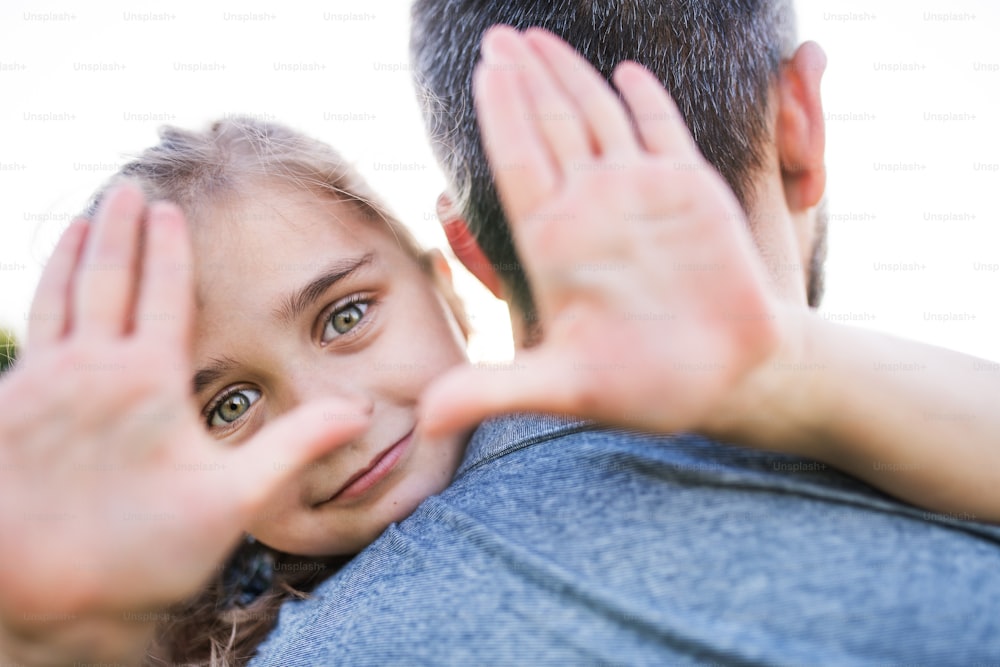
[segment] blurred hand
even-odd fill
[[[432,433],[458,430],[499,412],[526,411],[562,413],[650,431],[698,430],[708,421],[779,348],[782,322],[741,208],[725,181],[701,156],[676,107],[657,79],[636,63],[622,63],[613,77],[624,103],[589,64],[557,37],[536,28],[523,33],[496,26],[483,38],[483,59],[474,76],[477,115],[496,184],[535,299],[544,337],[540,345],[518,353],[510,367],[466,368],[449,373],[431,388],[425,398],[425,425]]]
[[[109,193],[92,223],[77,220],[67,229],[45,271],[32,307],[28,342],[21,363],[0,382],[0,596],[0,630],[11,636],[44,637],[102,614],[122,620],[122,612],[161,608],[194,592],[205,581],[270,495],[307,463],[362,432],[366,418],[351,406],[332,401],[301,407],[240,448],[226,448],[208,436],[191,398],[189,340],[194,309],[191,249],[185,222],[179,209],[163,202],[147,207],[137,188],[126,184]]]

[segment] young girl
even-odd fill
[[[207,430],[220,441],[237,447],[270,421],[302,402],[324,395],[343,396],[371,415],[371,430],[314,464],[247,528],[250,536],[202,593],[173,610],[161,625],[150,662],[221,665],[244,663],[273,625],[280,604],[291,595],[301,595],[376,538],[390,523],[404,518],[424,499],[448,485],[464,451],[464,440],[426,441],[415,438],[417,400],[429,381],[465,359],[464,321],[442,255],[422,251],[409,232],[382,207],[359,177],[331,148],[280,126],[243,119],[218,121],[203,133],[164,128],[161,142],[125,166],[112,182],[128,179],[141,186],[147,198],[171,200],[183,208],[193,232],[197,295],[193,388]]]

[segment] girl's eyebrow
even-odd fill
[[[196,395],[202,391],[205,387],[212,383],[231,369],[237,366],[237,363],[229,357],[223,357],[220,359],[212,359],[208,365],[200,369],[194,374],[193,381],[193,393]]]
[[[296,319],[331,286],[348,277],[362,267],[370,264],[373,258],[372,252],[357,258],[340,260],[332,264],[325,269],[319,275],[293,294],[286,297],[283,301],[281,306],[273,311],[280,322],[289,323]]]

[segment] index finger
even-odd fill
[[[94,217],[73,284],[75,296],[73,313],[74,331],[85,335],[118,336],[126,333],[130,327],[129,317],[134,295],[134,284],[141,227],[145,209],[145,196],[135,183],[124,182],[112,187],[105,195]]]
[[[89,223],[86,219],[78,218],[64,231],[46,265],[39,282],[30,307],[26,349],[32,351],[41,346],[53,343],[59,339],[71,325],[69,303],[72,293],[73,279],[89,229]]]
[[[625,61],[617,66],[613,79],[632,114],[637,131],[647,150],[655,154],[662,155],[676,153],[680,156],[685,153],[701,155],[692,137],[677,106],[660,81],[647,69],[637,63]]]
[[[525,38],[546,64],[551,75],[567,94],[586,121],[589,132],[593,135],[601,154],[633,153],[636,148],[635,137],[627,114],[620,99],[598,70],[569,44],[552,33],[540,28],[531,28],[525,32]]]
[[[150,207],[138,299],[136,307],[136,335],[164,348],[169,353],[187,354],[190,339],[194,307],[194,281],[193,254],[185,217],[178,207],[166,202],[156,202]]]
[[[483,60],[475,71],[473,85],[476,112],[482,138],[496,186],[509,218],[519,220],[526,216],[554,191],[558,180],[557,170],[536,125],[532,120],[531,104],[522,88],[518,73],[519,63],[496,47],[497,40],[505,37],[504,30],[494,28],[487,32],[483,41]]]

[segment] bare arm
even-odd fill
[[[897,497],[932,511],[966,519],[1000,522],[1000,394],[1000,365],[927,344],[827,322],[811,312],[794,313],[796,333],[773,360],[761,366],[716,414],[719,418],[702,430],[712,435],[733,442],[809,457],[840,468]]]

